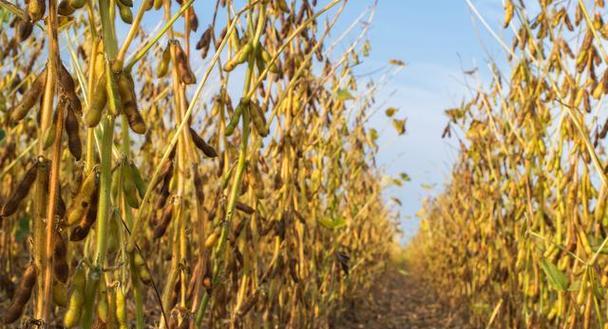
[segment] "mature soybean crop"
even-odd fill
[[[510,47],[500,40],[509,57],[510,73],[500,72],[497,65],[491,65],[493,78],[489,86],[476,92],[474,98],[461,106],[447,111],[450,121],[445,133],[462,131],[460,155],[451,175],[451,181],[441,195],[429,201],[422,211],[422,231],[412,244],[410,259],[428,272],[425,276],[436,285],[448,300],[468,303],[480,326],[496,328],[608,328],[608,240],[606,203],[608,195],[605,148],[608,129],[604,102],[608,89],[607,51],[608,28],[604,1],[516,1],[506,0],[504,28],[512,28],[513,43]]]
[[[355,291],[363,291],[385,263],[396,230],[393,217],[382,201],[381,172],[374,166],[377,133],[365,127],[374,98],[375,85],[359,86],[351,69],[370,51],[362,35],[342,54],[331,59],[325,43],[348,1],[335,0],[317,4],[316,0],[291,1],[97,0],[30,0],[25,3],[0,0],[0,206],[0,308],[3,325],[81,328],[202,328],[321,328],[329,326],[341,309],[341,301]],[[156,29],[149,31],[142,22],[160,22]],[[203,9],[208,21],[196,17]]]

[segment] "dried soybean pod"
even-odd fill
[[[44,0],[30,0],[28,4],[27,3],[27,8],[28,14],[30,19],[35,22],[39,20],[43,17],[46,10],[46,4]]]
[[[205,197],[204,190],[204,183],[202,178],[198,170],[194,169],[194,186],[196,198],[196,200],[200,205],[204,204]]]
[[[265,137],[269,134],[269,129],[265,119],[264,114],[259,104],[255,101],[251,101],[249,109],[250,109],[251,117],[254,124],[255,129],[260,136]]]
[[[120,96],[124,113],[126,116],[130,127],[136,134],[144,134],[146,130],[146,125],[137,107],[137,101],[135,93],[135,88],[133,80],[130,74],[125,72],[120,72],[118,79],[118,89]]]
[[[158,239],[164,235],[172,219],[173,211],[174,200],[171,200],[169,204],[165,207],[162,214],[160,223],[157,226],[154,231],[153,237],[154,239]]]
[[[158,198],[154,209],[163,209],[170,194],[169,190],[170,180],[163,183],[159,192],[159,198]]]
[[[245,106],[241,101],[235,110],[224,132],[225,136],[231,136],[236,128],[240,120],[240,118],[244,109],[244,106]]]
[[[75,84],[73,79],[66,67],[65,67],[62,62],[58,67],[58,85],[62,90],[63,92],[68,93],[74,93],[75,91]]]
[[[24,311],[26,304],[30,299],[31,293],[36,281],[37,275],[37,271],[34,263],[30,263],[23,273],[20,283],[13,297],[12,304],[4,312],[3,323],[7,325],[12,323],[19,319]]]
[[[207,56],[213,34],[213,27],[210,25],[204,32],[199,40],[196,45],[196,49],[201,51],[201,56],[204,60]]]
[[[38,168],[40,161],[36,160],[30,166],[10,197],[3,206],[1,216],[6,217],[11,215],[15,213],[18,207],[22,200],[26,197],[30,190],[32,185],[36,178],[37,174]]]
[[[123,5],[131,8],[133,7],[133,0],[121,0],[117,1],[119,2]]]
[[[151,10],[149,9],[153,8],[153,1],[155,0],[145,0],[143,6],[144,4],[144,9],[142,10],[146,11]]]
[[[81,114],[82,110],[82,106],[80,101],[76,93],[76,88],[74,80],[69,72],[62,63],[59,67],[58,74],[58,85],[60,89],[60,94],[66,99],[65,103],[70,108],[76,113]]]
[[[213,158],[217,157],[217,153],[214,148],[205,142],[204,139],[199,136],[194,129],[190,127],[189,130],[193,141],[196,147],[202,151],[207,157]]]
[[[275,5],[275,10],[279,10],[286,13],[290,11],[289,7],[286,1],[287,0],[278,0],[273,3],[274,7]]]
[[[167,75],[171,61],[171,57],[170,46],[169,44],[164,50],[162,54],[161,60],[159,62],[157,68],[157,75],[159,78]]]
[[[146,267],[144,259],[138,251],[134,251],[133,258],[133,262],[137,271],[137,275],[143,284],[147,285],[152,284],[152,280],[151,275]]]
[[[57,13],[60,15],[64,16],[68,16],[72,15],[75,11],[75,8],[72,7],[69,0],[61,0],[57,8]]]
[[[190,26],[191,30],[195,32],[198,30],[199,24],[198,18],[195,11],[194,12],[194,8],[191,6],[192,7],[188,8],[188,14]]]
[[[138,209],[140,205],[140,202],[138,198],[138,192],[136,187],[135,180],[132,170],[129,164],[125,161],[121,166],[122,176],[123,180],[123,184],[122,184],[124,195],[128,205],[132,208]]]
[[[66,257],[67,255],[67,248],[62,234],[56,231],[55,234],[54,257],[54,261],[53,268],[56,279],[62,283],[66,283],[68,279],[69,275],[69,268]]]
[[[85,239],[96,220],[97,216],[97,210],[99,193],[98,192],[97,187],[94,192],[90,203],[88,207],[85,215],[76,227],[73,228],[70,235],[70,241],[81,241]]]
[[[80,160],[82,155],[82,146],[79,133],[80,130],[78,120],[76,115],[71,107],[67,107],[67,111],[65,119],[65,128],[68,138],[68,147],[70,152],[76,160]]]
[[[130,127],[135,133],[140,134],[144,134],[146,130],[146,126],[144,121],[136,106],[128,106],[123,108],[125,110],[125,114]]]
[[[196,83],[196,78],[192,70],[191,70],[188,58],[185,53],[180,44],[177,40],[173,40],[171,43],[175,52],[175,59],[176,63],[175,63],[179,77],[182,82],[187,85]]]
[[[255,211],[252,207],[244,203],[237,201],[235,206],[237,210],[241,211],[249,215],[252,215]]]
[[[82,307],[84,303],[84,295],[86,283],[86,277],[84,268],[81,264],[77,269],[72,278],[71,283],[71,291],[69,300],[68,304],[68,308],[65,314],[63,323],[66,328],[72,328],[77,326],[81,316],[82,311]]]
[[[163,2],[163,0],[154,0],[154,8],[155,10],[159,10],[162,6]]]
[[[77,194],[74,198],[70,207],[67,213],[67,224],[70,226],[75,224],[81,219],[89,205],[97,188],[98,182],[97,169],[93,169],[87,176],[84,180]]]
[[[33,31],[33,23],[28,20],[19,20],[17,24],[17,33],[18,39],[20,42],[24,42],[30,36]]]
[[[11,112],[10,117],[12,121],[19,121],[23,119],[31,109],[38,101],[43,93],[46,82],[46,69],[44,69],[37,77],[33,83],[23,96],[20,102],[9,111]]]

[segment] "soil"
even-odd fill
[[[431,288],[413,274],[400,269],[396,266],[390,266],[378,279],[368,294],[350,302],[349,307],[336,323],[335,329],[357,329],[361,328],[372,329],[380,328],[387,329],[463,329],[472,328],[468,323],[465,310],[456,310],[448,307],[440,302]]]

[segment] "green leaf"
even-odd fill
[[[592,290],[595,296],[595,298],[600,299],[605,295],[605,291],[600,285],[598,281],[599,280],[591,280],[592,288]]]
[[[405,271],[407,270],[402,269],[398,269],[398,271],[401,275],[405,276],[409,276],[410,275],[409,272]]]
[[[338,218],[333,219],[327,218],[322,218],[318,219],[319,223],[323,226],[329,229],[335,230],[343,227],[346,226],[346,222],[344,218],[340,217]]]
[[[559,291],[566,291],[568,288],[568,279],[564,273],[552,263],[546,260],[547,259],[542,259],[540,262],[541,267],[545,273],[549,282],[549,284]]]
[[[30,223],[30,219],[26,216],[20,219],[16,228],[15,237],[16,241],[21,242],[25,240],[29,234],[30,228],[29,229]]]
[[[607,243],[600,249],[601,245],[602,247],[603,239],[596,239],[592,236],[589,236],[589,241],[593,252],[598,252],[602,254],[608,254],[608,243]]]
[[[576,280],[571,283],[568,288],[568,291],[578,291],[580,290],[580,286],[581,284],[580,280]]]
[[[433,190],[435,186],[435,184],[422,183],[420,186],[421,186],[421,188],[425,189],[423,190],[429,191]]]
[[[9,14],[4,8],[0,7],[0,24],[3,24],[9,22]]]
[[[347,100],[351,100],[355,98],[354,97],[347,89],[338,89],[337,94],[338,101],[339,100],[343,101]]]

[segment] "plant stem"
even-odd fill
[[[102,123],[103,133],[101,149],[101,164],[99,204],[97,220],[97,235],[96,252],[93,261],[95,266],[101,266],[104,260],[107,244],[106,246],[107,238],[106,234],[107,228],[107,222],[109,218],[111,206],[111,187],[112,179],[111,175],[112,159],[112,149],[114,126],[114,119],[112,115],[109,115],[104,118]],[[106,57],[108,59],[114,58],[117,48],[115,34],[112,21],[108,11],[108,0],[99,0],[104,38]],[[108,98],[110,107],[115,107],[115,97],[111,93]],[[111,78],[108,82],[108,90],[112,92],[114,83]]]
[[[96,224],[96,246],[92,263],[93,267],[90,271],[89,278],[98,276],[105,260],[108,236],[107,237],[108,223],[110,218],[112,202],[111,197],[112,173],[111,174],[114,122],[113,111],[111,111],[102,121],[103,134],[102,139],[100,157],[100,180],[98,208]],[[114,6],[113,1],[107,0],[99,0],[99,9],[101,18],[105,57],[108,60],[113,59],[117,52],[117,44],[112,13]],[[82,318],[82,327],[86,329],[91,328],[93,320],[93,310],[94,302],[88,300],[84,308]],[[108,106],[114,110],[116,109],[113,81],[113,79],[107,79],[108,99]],[[89,290],[90,297],[95,295],[96,285]],[[110,76],[110,72],[105,72]]]
[[[37,249],[35,257],[37,266],[45,273],[43,282],[38,284],[38,291],[36,309],[36,317],[47,323],[50,310],[50,306],[51,280],[47,280],[47,276],[51,275],[52,267],[52,252],[54,232],[54,219],[55,197],[51,197],[51,201],[48,205],[46,216],[43,211],[39,213],[47,220],[46,227],[46,238],[43,237],[43,232],[42,223],[35,224],[34,241]],[[45,91],[43,98],[40,133],[44,134],[52,123],[53,103],[56,90],[57,68],[59,57],[57,39],[57,27],[56,0],[49,0],[47,31],[49,42]],[[53,153],[53,173],[54,179],[51,189],[51,196],[56,196],[60,154],[60,144],[61,130],[59,130],[59,143],[56,137]],[[42,210],[45,206],[48,195],[42,195],[47,188],[39,185],[45,179],[37,179],[37,189],[39,198],[37,201],[37,207]],[[39,137],[39,154],[44,154],[44,139]],[[58,124],[63,120],[59,116]],[[56,153],[59,152],[59,156],[55,158]],[[44,250],[49,247],[52,250]]]
[[[46,222],[46,264],[44,274],[44,300],[46,301],[42,319],[44,323],[48,323],[50,312],[52,296],[53,263],[54,249],[55,223],[55,218],[57,207],[59,184],[59,180],[62,149],[62,142],[64,107],[60,105],[57,110],[58,119],[56,124],[54,140],[52,152],[50,180],[49,185],[49,197]]]

